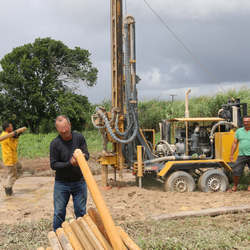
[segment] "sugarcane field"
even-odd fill
[[[0,50],[0,250],[104,250],[231,249],[250,249],[250,70],[250,53],[248,27],[250,20],[250,4],[244,0],[196,0],[192,1],[152,0],[112,0],[106,1],[90,0],[46,0],[40,1],[15,0],[1,2],[0,29],[2,35]]]

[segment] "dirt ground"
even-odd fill
[[[89,161],[90,166],[104,198],[114,220],[118,224],[126,222],[141,221],[148,219],[154,216],[192,210],[198,210],[228,206],[250,205],[250,193],[246,191],[241,191],[234,193],[205,193],[196,191],[189,193],[164,192],[162,186],[157,183],[150,184],[141,189],[136,186],[134,176],[125,169],[123,173],[123,181],[116,177],[120,181],[118,186],[114,184],[110,190],[105,190],[102,188],[100,170],[94,158]],[[10,197],[6,197],[1,189],[0,197],[0,223],[13,224],[20,222],[37,221],[43,218],[52,218],[53,214],[53,182],[54,184],[53,171],[49,169],[49,158],[43,158],[31,160],[25,159],[21,160],[25,171],[23,177],[17,180],[14,187],[14,196]],[[70,201],[67,211],[67,218],[74,218],[72,201]],[[95,206],[90,194],[89,194],[87,207]],[[110,180],[114,178],[111,168],[109,176]]]

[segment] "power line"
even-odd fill
[[[209,74],[212,79],[215,80],[214,76],[207,70],[199,60],[187,46],[182,41],[178,36],[169,26],[163,19],[149,4],[146,0],[143,0],[146,5],[160,21],[164,26],[174,37],[182,46],[185,49],[195,62],[195,63],[199,65],[203,70],[204,71]]]

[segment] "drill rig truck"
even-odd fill
[[[92,117],[92,121],[95,127],[99,129],[103,138],[103,153],[99,160],[102,167],[103,184],[108,186],[108,166],[113,167],[116,181],[116,171],[122,172],[123,167],[129,169],[135,175],[141,187],[144,178],[153,178],[163,183],[165,191],[175,191],[179,192],[194,191],[197,185],[202,192],[215,191],[226,191],[229,183],[228,179],[232,170],[229,157],[235,129],[242,126],[242,117],[247,114],[247,105],[239,100],[231,100],[218,111],[218,117],[206,117],[190,118],[188,110],[188,96],[190,89],[186,94],[186,104],[185,117],[165,120],[160,123],[160,141],[155,144],[155,131],[151,129],[141,129],[139,125],[138,114],[137,82],[136,67],[135,22],[133,16],[127,16],[123,21],[122,0],[111,0],[111,43],[112,107],[110,111],[106,111],[103,107],[97,107],[96,112]],[[112,143],[112,150],[108,153],[107,146],[108,142]]]

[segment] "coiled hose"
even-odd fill
[[[137,123],[135,123],[133,133],[130,138],[126,139],[126,140],[118,138],[114,133],[111,127],[110,122],[107,117],[102,110],[98,107],[97,106],[96,111],[98,114],[103,120],[105,124],[102,128],[106,127],[111,137],[116,141],[120,143],[122,143],[126,144],[134,140],[136,136],[138,129],[139,128]],[[135,117],[134,110],[132,113],[134,118]],[[96,125],[95,125],[93,126],[100,127]]]

